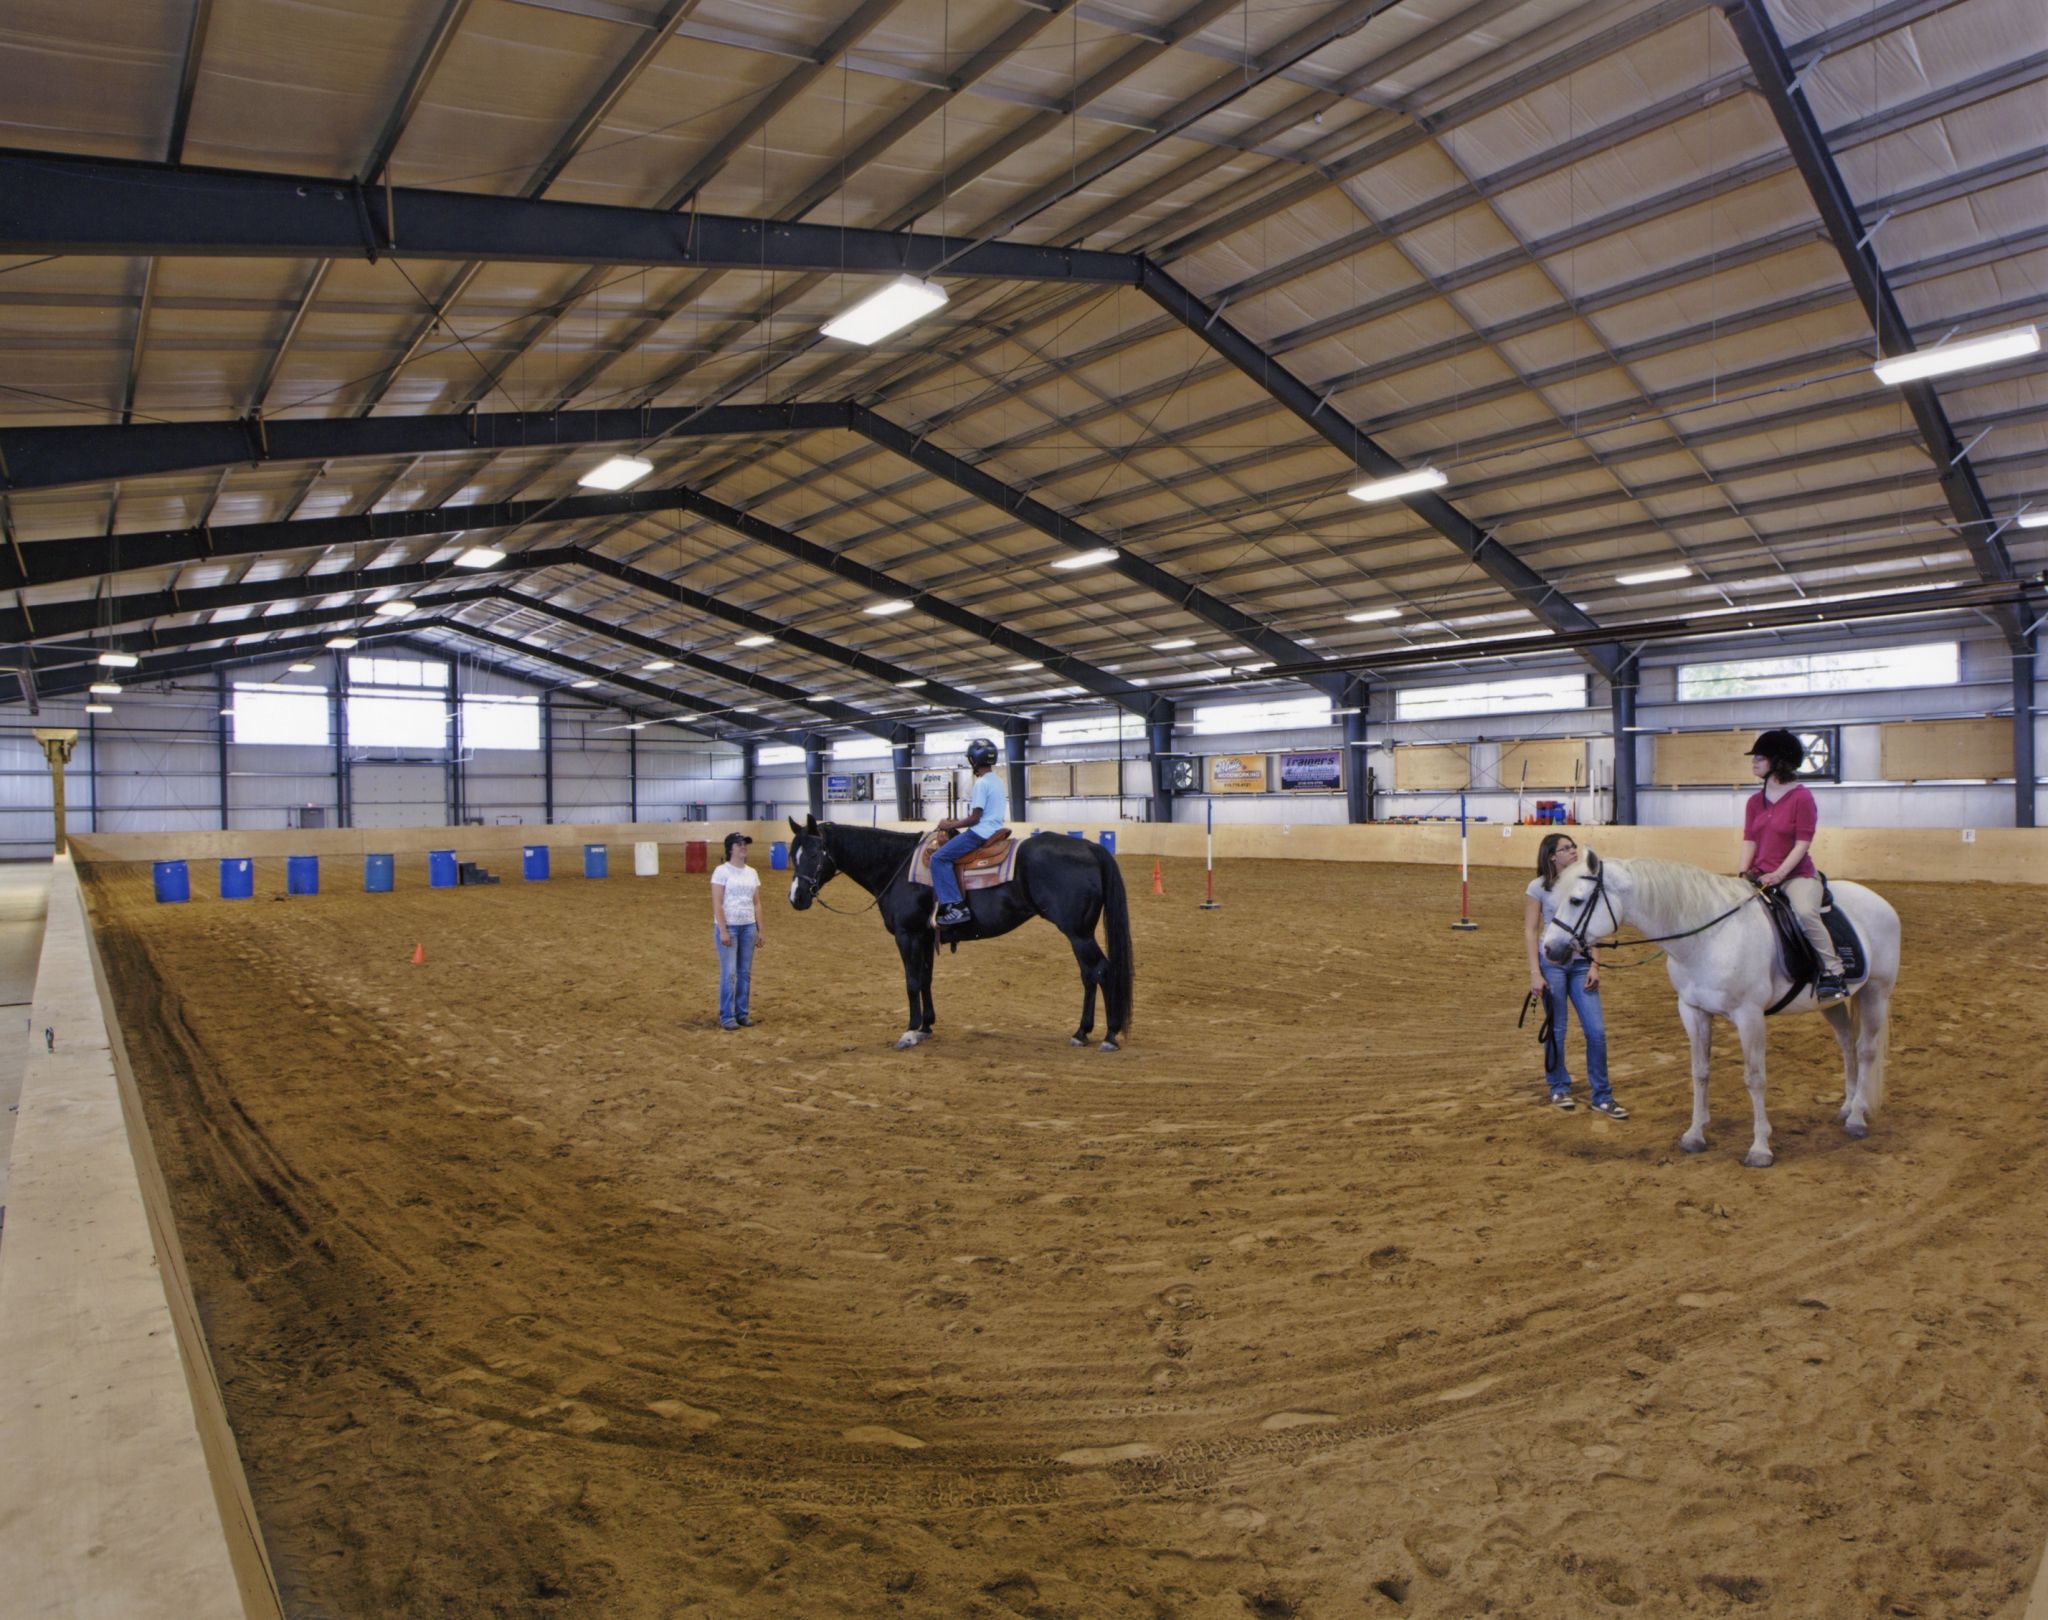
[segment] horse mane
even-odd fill
[[[1644,904],[1666,915],[1687,915],[1696,910],[1711,911],[1724,909],[1749,897],[1754,891],[1745,881],[1692,864],[1649,857],[1635,857],[1614,861],[1625,869],[1638,896]]]
[[[835,857],[843,869],[847,864],[847,858],[860,862],[879,857],[901,858],[922,834],[840,823],[824,822],[819,824],[820,835],[829,833],[838,847]]]

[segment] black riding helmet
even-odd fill
[[[985,765],[993,766],[999,757],[997,746],[992,740],[984,737],[974,739],[968,744],[965,755],[966,760],[970,767],[977,769]]]
[[[1783,729],[1773,729],[1760,733],[1750,749],[1751,756],[1763,756],[1769,761],[1775,773],[1786,776],[1796,773],[1806,759],[1805,747],[1794,733]]]

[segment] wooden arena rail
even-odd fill
[[[544,843],[561,850],[598,842],[624,851],[640,840],[663,844],[665,869],[676,859],[675,846],[701,839],[716,848],[728,831],[747,831],[756,840],[756,864],[765,870],[767,844],[790,837],[786,821],[490,826],[486,827],[95,834],[72,837],[80,861],[124,862],[240,856],[277,858],[289,854],[349,856],[376,852],[423,858],[428,849],[454,847],[461,857],[516,862],[522,845]],[[1967,844],[1958,828],[1822,828],[1815,858],[1830,873],[1866,880],[2048,884],[2048,829],[1977,828]],[[1217,859],[1284,859],[1451,865],[1459,859],[1456,823],[1344,825],[1230,822],[1215,826]],[[1730,870],[1739,852],[1739,833],[1731,827],[1576,826],[1570,829],[1579,842],[1614,856],[1649,855]],[[1202,858],[1202,823],[1080,822],[1089,838],[1113,829],[1120,855]],[[1469,844],[1473,866],[1533,869],[1536,848],[1547,827],[1475,822]],[[1066,831],[1076,821],[1018,824],[1019,837],[1035,829]],[[911,827],[925,824],[882,821],[883,826]]]
[[[0,1255],[0,1360],[10,1371],[0,1415],[0,1588],[8,1614],[139,1620],[280,1616],[281,1608],[203,1335],[138,1094],[114,1022],[71,859],[55,858],[11,1166],[11,1191]]]

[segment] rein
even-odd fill
[[[890,877],[880,888],[873,892],[867,905],[848,911],[831,905],[823,899],[824,879],[812,886],[812,902],[835,915],[858,916],[878,906],[881,897],[908,869],[920,846],[921,841],[913,843],[909,852]]]
[[[1613,949],[1656,945],[1697,935],[1733,916],[1749,904],[1762,898],[1764,890],[1757,888],[1728,909],[1694,928],[1659,936],[1623,941],[1616,939],[1605,942],[1606,948]],[[1567,935],[1589,956],[1594,944],[1586,938],[1595,907],[1604,896],[1605,870],[1594,877],[1595,888],[1582,913],[1577,928],[1567,929]],[[1648,965],[1659,953],[1654,953],[1651,957],[1628,963],[1611,962],[1600,964],[1604,968],[1628,969]],[[1614,915],[1610,904],[1610,919]]]

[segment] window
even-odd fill
[[[465,695],[461,701],[462,741],[466,749],[538,750],[541,746],[539,699],[533,696],[493,696]]]
[[[919,752],[927,755],[944,756],[956,756],[963,755],[969,743],[982,733],[969,730],[928,732],[920,736],[917,746]]]
[[[351,655],[348,661],[350,683],[370,686],[412,688],[445,688],[448,682],[448,665],[440,662],[358,655]]]
[[[1395,720],[1424,720],[1459,716],[1586,708],[1589,703],[1589,675],[1571,674],[1476,682],[1456,685],[1397,689],[1395,696]]]
[[[1681,701],[1831,693],[1956,684],[1960,678],[1959,645],[1953,641],[1679,665],[1678,696]]]
[[[1332,699],[1326,696],[1200,706],[1194,710],[1194,732],[1199,735],[1266,731],[1332,725]]]
[[[804,750],[801,746],[789,745],[764,745],[758,749],[756,757],[757,768],[804,764]]]
[[[244,744],[324,746],[330,741],[328,691],[323,687],[236,682],[234,688],[233,741]]]
[[[1045,720],[1042,730],[1042,742],[1048,746],[1107,742],[1119,739],[1141,739],[1146,735],[1144,717],[1123,711],[1113,711],[1105,714]]]
[[[868,736],[855,736],[833,740],[830,749],[830,757],[835,760],[856,760],[890,757],[891,744],[885,739]]]
[[[347,697],[347,735],[350,746],[402,750],[439,750],[447,746],[449,714],[444,696],[413,693],[395,693],[365,688],[352,688]]]

